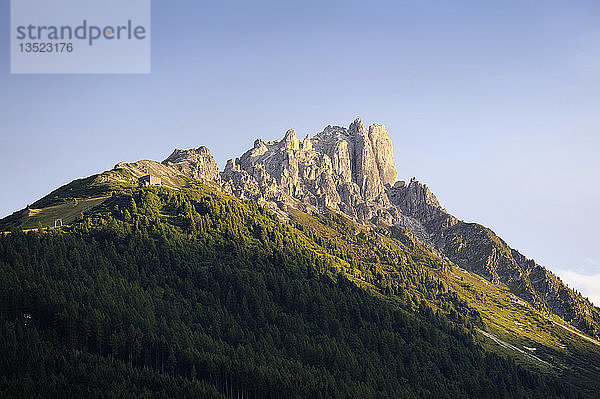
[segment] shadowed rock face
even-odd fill
[[[366,129],[362,121],[357,119],[347,127],[329,126],[312,138],[307,136],[300,142],[294,129],[289,129],[281,140],[265,142],[259,138],[254,142],[254,146],[237,159],[228,161],[224,171],[220,172],[214,159],[206,147],[188,150],[175,150],[163,163],[119,164],[138,174],[151,169],[173,181],[179,176],[211,182],[239,198],[256,200],[268,206],[284,218],[289,207],[308,212],[320,212],[327,208],[345,214],[358,222],[368,225],[401,225],[411,231],[416,238],[432,247],[458,265],[476,273],[494,283],[503,282],[522,298],[538,309],[555,313],[573,325],[596,337],[600,336],[600,310],[564,285],[556,276],[510,247],[489,229],[478,224],[460,221],[445,210],[428,187],[414,178],[407,184],[397,179],[391,139],[385,127],[375,124]]]

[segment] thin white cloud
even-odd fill
[[[584,262],[589,265],[596,266],[600,266],[600,262],[598,260],[597,260],[589,257],[585,258]]]
[[[559,270],[556,274],[570,287],[575,289],[594,303],[595,306],[600,307],[600,273],[591,275],[582,274],[569,270]]]

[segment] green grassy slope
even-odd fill
[[[75,180],[57,189],[30,205],[0,220],[0,231],[31,229],[41,227],[45,228],[54,226],[56,219],[62,219],[63,224],[69,224],[80,218],[81,214],[90,211],[113,193],[135,187],[137,180],[130,172],[124,169],[115,169],[85,178]]]
[[[499,340],[514,347],[510,348],[481,334],[477,334],[487,348],[496,352],[509,355],[527,367],[540,368],[547,372],[558,373],[566,372],[585,377],[592,381],[600,376],[600,342],[587,336],[556,316],[541,312],[514,295],[505,284],[492,284],[479,276],[455,266],[431,252],[410,238],[407,233],[395,228],[369,232],[364,228],[338,215],[316,217],[298,213],[293,218],[305,232],[317,242],[325,242],[329,251],[359,266],[359,270],[349,271],[350,278],[370,285],[377,291],[394,297],[403,296],[406,290],[420,300],[424,300],[451,318],[462,318],[469,314],[476,315],[473,320],[480,320],[475,326],[492,334]],[[438,299],[456,295],[457,300],[452,305],[459,308],[450,307]],[[426,267],[418,269],[411,268],[416,257],[422,259],[417,263]],[[430,287],[436,287],[436,280],[439,287],[432,291]],[[593,354],[590,358],[584,354]]]

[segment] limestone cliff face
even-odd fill
[[[116,166],[130,169],[135,176],[148,173],[157,174],[174,186],[188,179],[205,181],[240,198],[255,200],[267,206],[284,219],[291,207],[307,212],[322,212],[327,209],[342,213],[359,222],[370,226],[401,225],[407,229],[418,239],[447,257],[457,265],[474,272],[494,283],[505,283],[519,296],[538,309],[555,313],[573,325],[596,337],[600,336],[600,310],[564,285],[556,276],[510,247],[489,229],[478,224],[460,221],[445,210],[428,187],[414,178],[407,184],[397,179],[391,139],[384,125],[373,124],[367,129],[359,118],[347,127],[329,126],[311,138],[307,135],[301,142],[293,129],[288,130],[281,140],[271,141],[256,140],[252,148],[234,160],[229,160],[221,173],[214,159],[206,147],[188,150],[175,150],[164,162],[144,161]]]
[[[358,118],[347,129],[339,126],[329,126],[312,138],[307,137],[300,142],[294,129],[287,131],[282,140],[265,142],[257,138],[253,147],[237,159],[228,161],[221,178],[228,190],[242,198],[280,202],[305,210],[321,210],[327,208],[344,213],[360,222],[397,224],[401,222],[400,214],[387,197],[385,184],[396,177],[391,139],[382,125],[373,125],[372,136]],[[376,142],[381,148],[373,147]]]
[[[208,148],[201,146],[200,148],[187,150],[175,149],[171,155],[161,163],[167,166],[178,171],[184,175],[195,179],[204,180],[217,180],[219,177],[219,170],[215,161]]]
[[[375,155],[375,160],[381,181],[385,186],[386,184],[393,185],[398,179],[394,160],[393,149],[391,139],[384,125],[373,124],[369,128],[368,136]]]
[[[363,197],[367,200],[375,198],[383,192],[383,183],[379,175],[379,171],[376,163],[375,152],[369,139],[367,131],[361,121],[358,119],[351,124],[349,128],[351,136],[354,140],[354,147],[355,181],[361,190]]]

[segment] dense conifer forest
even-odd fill
[[[159,187],[120,191],[67,228],[24,232],[15,230],[0,237],[0,397],[121,397],[342,398],[515,398],[593,397],[593,392],[571,383],[569,374],[558,376],[524,368],[508,358],[483,350],[473,332],[482,323],[480,315],[426,269],[447,267],[444,261],[392,230],[387,237],[361,233],[354,238],[372,251],[360,257],[350,248],[326,240],[308,224],[295,221],[284,223],[254,202],[244,202],[199,185],[178,190]],[[339,230],[343,224],[332,216],[327,223]],[[388,239],[399,243],[394,249],[383,246]],[[381,264],[394,265],[394,273],[385,270]],[[386,261],[365,261],[365,255]]]

